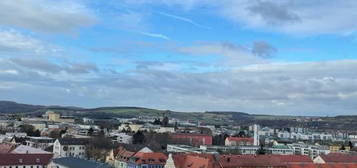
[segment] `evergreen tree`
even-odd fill
[[[142,131],[140,131],[136,132],[133,136],[133,144],[143,144],[145,141],[145,136]]]

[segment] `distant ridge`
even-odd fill
[[[86,117],[100,119],[129,118],[151,117],[158,118],[165,116],[165,115],[177,119],[189,121],[198,121],[203,124],[218,125],[249,125],[257,123],[264,126],[279,127],[305,126],[324,129],[353,129],[357,127],[357,115],[340,116],[330,117],[319,117],[279,115],[267,115],[251,114],[243,112],[227,111],[217,111],[195,112],[179,112],[167,110],[162,110],[139,107],[127,107],[129,106],[113,107],[86,108],[67,106],[53,106],[35,105],[23,104],[11,101],[0,101],[0,114],[17,114],[27,116],[31,115],[34,116],[39,116],[48,110],[52,110],[67,116],[73,116],[77,118],[81,118]]]
[[[21,113],[32,112],[45,108],[45,106],[37,105],[21,104],[16,102],[10,101],[0,101],[0,113]]]

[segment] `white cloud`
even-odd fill
[[[12,83],[12,88],[7,89],[0,94],[0,99],[15,99],[20,96],[24,102],[47,104],[65,104],[87,106],[120,105],[128,105],[186,111],[225,110],[243,111],[252,113],[306,115],[324,115],[353,114],[357,107],[355,102],[357,94],[357,75],[355,71],[357,60],[344,60],[342,61],[296,63],[271,63],[238,67],[229,70],[209,72],[188,72],[176,71],[178,65],[168,64],[162,66],[137,70],[132,69],[128,72],[113,72],[92,71],[88,73],[74,73],[67,71],[63,71],[47,73],[36,73],[33,68],[8,66],[5,70],[17,70],[19,75],[0,74],[0,81],[7,83]],[[50,98],[53,94],[57,95],[55,99]],[[3,62],[0,67],[5,67]],[[46,72],[44,68],[40,71]],[[32,97],[39,97],[37,100]]]
[[[180,1],[171,0],[125,0],[131,4],[163,4],[172,7],[180,7],[185,10],[192,10],[203,6],[210,9],[214,13],[249,28],[254,28],[266,30],[277,31],[292,34],[322,34],[326,33],[341,34],[350,34],[357,31],[357,22],[352,21],[357,19],[357,1],[353,0],[343,0],[345,1],[335,0],[324,1],[318,0],[301,0],[297,1],[287,0],[282,1],[274,0],[178,0]]]
[[[42,53],[46,51],[48,49],[44,43],[39,40],[33,38],[29,36],[24,35],[21,33],[17,31],[13,30],[0,30],[0,51],[12,51],[16,52],[21,51],[28,51],[36,53]]]
[[[75,2],[67,0],[61,1],[33,0],[0,0],[0,24],[3,25],[19,27],[29,29],[34,31],[50,33],[67,33],[72,32],[78,28],[81,27],[89,26],[95,23],[95,17],[91,13],[85,6]]]
[[[178,51],[187,54],[195,55],[200,56],[211,56],[209,55],[219,56],[222,58],[222,62],[218,62],[218,63],[220,67],[223,62],[224,65],[233,66],[241,65],[254,64],[267,62],[267,61],[258,55],[255,54],[252,50],[247,47],[241,45],[228,42],[225,42],[221,43],[203,43],[196,45],[184,47],[179,48]]]
[[[197,27],[206,29],[210,29],[211,28],[200,24],[199,24],[196,22],[188,18],[183,17],[175,15],[169,14],[170,13],[161,12],[157,12],[158,14],[168,17],[178,20],[191,24]]]
[[[0,70],[0,74],[5,74],[14,75],[18,75],[19,74],[17,70],[9,69],[5,69],[7,70]]]
[[[169,40],[171,39],[167,36],[162,34],[147,32],[139,32],[140,34],[150,37],[157,38],[165,40]]]

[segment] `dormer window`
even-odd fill
[[[39,163],[40,161],[40,159],[38,158],[36,158],[36,163]]]
[[[23,159],[19,159],[19,163],[23,163]]]

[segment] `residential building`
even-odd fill
[[[47,111],[45,115],[43,116],[47,119],[54,122],[59,122],[70,123],[74,123],[75,120],[72,118],[74,117],[62,116],[59,114],[52,111]]]
[[[36,148],[40,148],[40,149],[44,150],[51,146],[53,146],[55,139],[47,137],[28,137],[28,139],[26,141],[26,145],[32,147]]]
[[[49,168],[53,155],[51,154],[17,154],[9,153],[7,154],[0,154],[0,168]]]
[[[131,144],[133,140],[133,136],[126,133],[115,133],[117,134],[112,134],[116,140],[116,142],[121,143],[127,144]]]
[[[253,145],[254,143],[254,138],[250,137],[227,137],[225,140],[225,146],[232,146],[247,145]]]
[[[172,144],[168,144],[167,147],[166,151],[168,152],[177,153],[199,153],[197,154],[205,153],[209,153],[213,154],[214,153],[219,153],[215,151],[217,150],[212,150],[207,148],[209,147],[202,145],[199,148],[197,147],[190,146],[186,145]]]
[[[23,132],[7,132],[5,135],[9,137],[15,137],[22,138],[27,136],[27,133]]]
[[[136,124],[124,123],[125,124],[121,124],[118,128],[119,131],[126,131],[133,132],[137,132],[144,126],[140,124]]]
[[[200,134],[182,133],[174,133],[169,135],[170,139],[170,143],[177,144],[182,144],[194,146],[207,145],[212,145],[212,136],[204,134]]]
[[[302,143],[294,143],[292,144],[288,144],[288,146],[292,148],[294,150],[294,154],[297,155],[306,155],[312,157],[310,158],[315,158],[320,155],[325,155],[330,153],[330,151],[327,146],[313,145],[309,145]]]
[[[66,157],[72,157],[85,158],[86,143],[87,145],[89,141],[89,139],[83,138],[60,138],[62,139],[57,139],[54,143],[53,151],[54,155],[55,158]]]
[[[136,153],[131,157],[127,163],[127,167],[130,168],[163,168],[166,162],[167,158],[167,156],[163,153],[158,152],[154,152],[148,148],[145,147]]]
[[[203,154],[189,154],[178,153],[174,154],[169,154],[169,156],[164,167],[165,168],[219,168],[221,167],[218,161],[215,157],[215,155]]]
[[[127,150],[127,149],[123,147],[119,147],[117,151],[117,153],[115,157],[114,166],[116,168],[127,168],[128,166],[129,159],[137,152]]]
[[[12,143],[0,143],[0,154],[4,154],[9,153],[14,149],[15,149],[17,145]]]
[[[51,154],[53,153],[42,150],[41,149],[28,146],[24,145],[20,145],[16,146],[12,151],[8,153],[19,154]]]
[[[266,152],[266,153],[276,155],[294,155],[294,151],[290,146],[278,144],[279,145],[274,145],[271,147],[265,148]]]

